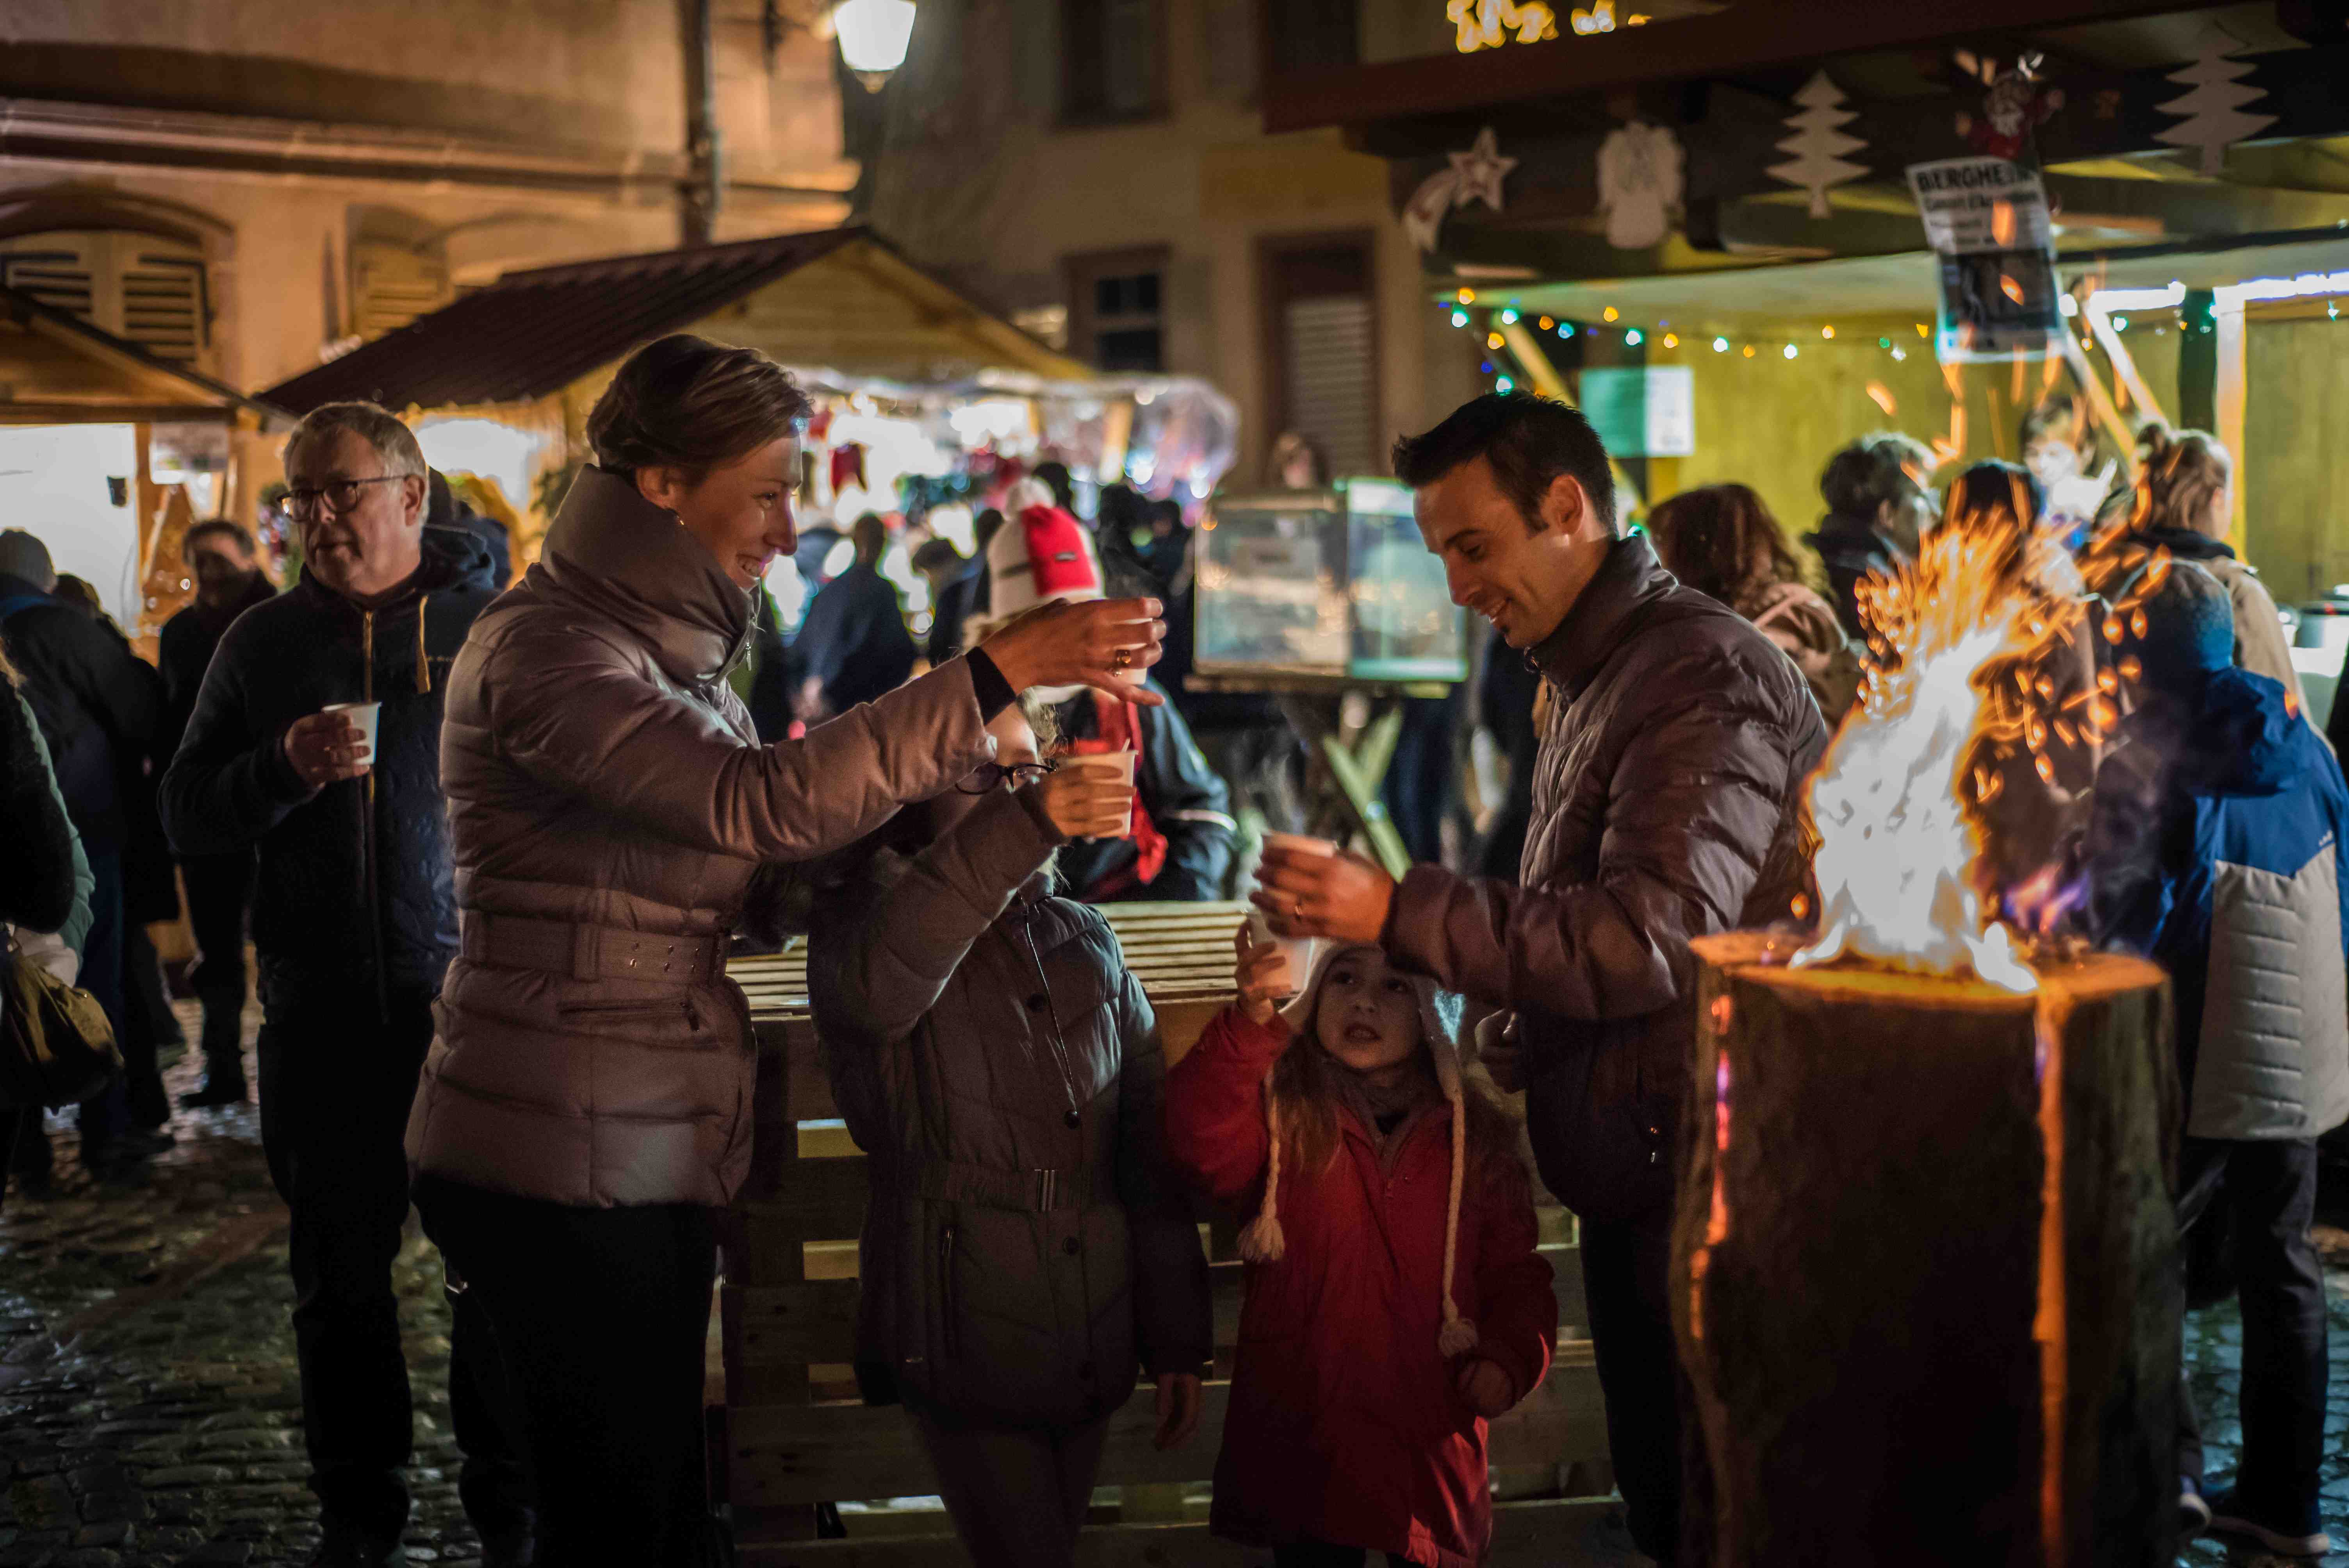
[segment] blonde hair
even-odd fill
[[[2215,497],[2231,483],[2232,460],[2226,448],[2210,433],[2196,430],[2174,431],[2159,421],[2149,421],[2140,428],[2137,439],[2144,464],[2133,524],[2137,529],[2178,528],[2199,531]]]

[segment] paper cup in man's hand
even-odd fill
[[[380,707],[379,702],[356,702],[332,705],[322,710],[326,714],[342,717],[358,734],[360,755],[357,760],[371,766],[374,759]]]

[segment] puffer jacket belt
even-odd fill
[[[597,925],[496,915],[466,909],[460,912],[460,951],[467,960],[495,966],[539,970],[584,981],[625,979],[707,984],[722,975],[726,938],[648,933]]]
[[[1083,1209],[1093,1204],[1096,1183],[1092,1167],[1013,1171],[957,1161],[936,1161],[922,1167],[916,1184],[920,1197],[936,1201],[963,1202],[992,1208],[1035,1213]]]

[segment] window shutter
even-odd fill
[[[80,231],[22,235],[0,242],[0,283],[146,349],[160,358],[202,369],[211,369],[210,305],[206,265],[200,247],[167,237],[125,231]]]
[[[1371,302],[1362,294],[1290,299],[1283,308],[1283,330],[1288,381],[1288,423],[1324,456],[1330,478],[1382,473],[1371,448],[1374,404]]]
[[[440,258],[396,243],[365,242],[353,245],[353,330],[361,338],[373,338],[390,332],[446,304],[452,296],[446,264]]]

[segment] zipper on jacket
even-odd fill
[[[939,1295],[944,1322],[941,1338],[944,1350],[948,1357],[958,1356],[959,1327],[954,1264],[957,1241],[957,1226],[949,1221],[941,1230],[938,1249],[940,1283]]]
[[[1049,982],[1032,932],[1032,910],[1031,906],[1020,911],[1019,925],[1022,937],[1046,1005],[1050,1031],[1050,1041],[1071,1118],[1081,1117],[1081,1109],[1067,1049],[1051,997]]]
[[[367,924],[371,938],[379,1015],[388,1015],[387,954],[381,916],[376,823],[377,785],[384,730],[381,714],[378,709],[375,742],[371,747],[362,799],[363,886],[367,906]],[[373,702],[373,659],[375,612],[362,607],[362,702]]]

